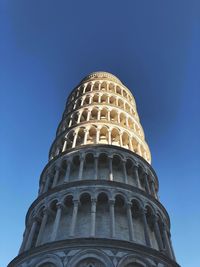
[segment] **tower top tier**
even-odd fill
[[[60,153],[73,148],[85,145],[98,145],[96,144],[117,146],[128,149],[142,157],[149,163],[151,162],[151,156],[149,148],[145,140],[144,132],[138,116],[135,100],[130,90],[115,76],[107,72],[93,72],[84,78],[69,96],[66,105],[62,120],[58,128],[56,138],[50,150],[50,160]]]
[[[108,72],[100,71],[96,71],[98,72],[93,72],[86,76],[81,82],[84,82],[88,80],[99,79],[103,79],[101,78],[105,79],[118,83],[122,85],[122,82],[114,75]]]

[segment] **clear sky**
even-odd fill
[[[160,182],[159,198],[170,214],[172,239],[177,260],[184,267],[200,267],[200,261],[200,197],[200,125],[199,121],[200,109],[200,1],[187,0],[163,0],[89,1],[17,0],[2,0],[0,10],[0,115],[1,123],[0,138],[1,142],[0,183],[1,218],[0,223],[0,266],[4,267],[18,252],[22,239],[25,215],[32,202],[37,196],[39,176],[47,161],[48,152],[55,135],[56,128],[61,118],[67,96],[83,77],[91,72],[101,70],[111,72],[121,79],[134,94],[141,120],[152,155],[152,163]]]

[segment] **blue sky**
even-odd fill
[[[159,178],[160,184],[159,198],[170,214],[172,239],[177,260],[183,267],[200,267],[199,251],[200,227],[199,189],[200,185],[200,156],[200,126],[199,121],[200,77],[199,73],[200,63],[200,1],[173,0],[163,1],[158,0],[96,1],[59,1],[45,0],[41,1],[3,0],[1,4],[0,25],[0,97],[1,101],[0,110],[1,127],[0,134],[1,145],[0,154],[1,158],[0,163],[1,174],[0,185],[1,213],[0,227],[1,231],[0,254],[0,266],[4,267],[17,254],[21,243],[25,216],[28,208],[37,195],[39,176],[47,161],[48,152],[63,111],[67,95],[86,74],[100,70],[111,72],[120,78],[134,94],[142,124],[152,153],[152,164]]]

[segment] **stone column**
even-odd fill
[[[141,148],[139,142],[138,144],[138,151],[140,156],[142,156]]]
[[[47,208],[45,208],[43,214],[42,220],[39,232],[36,243],[36,246],[40,245],[43,233],[44,233],[44,230],[47,222],[48,216],[48,212]]]
[[[63,153],[66,149],[67,143],[67,140],[65,138],[62,150]]]
[[[53,181],[53,185],[52,186],[53,188],[57,185],[59,177],[60,172],[60,168],[59,165],[56,165],[55,168],[55,173]]]
[[[53,225],[53,229],[51,235],[51,241],[55,241],[56,239],[57,234],[60,222],[62,211],[62,205],[60,202],[56,204],[57,208],[55,220]]]
[[[134,178],[135,176],[137,186],[140,190],[141,188],[141,186],[138,172],[138,167],[139,166],[135,165],[133,167]]]
[[[81,155],[80,158],[80,162],[79,173],[78,180],[82,180],[83,169],[84,165],[85,156],[83,155]]]
[[[42,181],[39,189],[39,195],[42,194],[44,189],[45,183],[46,182]]]
[[[146,185],[146,189],[148,194],[151,194],[149,186],[148,177],[147,173],[145,173],[143,174],[145,185]]]
[[[95,232],[96,218],[96,204],[97,200],[95,199],[91,199],[91,230],[90,234],[93,238],[95,236]]]
[[[100,120],[101,110],[102,109],[98,109],[97,118],[97,120]]]
[[[107,119],[110,123],[110,110],[108,110],[108,115]],[[107,101],[108,101],[108,100],[107,99]]]
[[[111,238],[114,238],[115,236],[115,215],[114,208],[115,200],[111,200],[113,199],[109,200],[109,204],[110,216],[110,220],[111,234]]]
[[[159,250],[162,251],[163,251],[163,244],[160,231],[158,224],[158,219],[156,215],[154,218],[154,226],[155,234],[158,245]]]
[[[33,239],[35,234],[36,229],[38,224],[38,218],[34,217],[33,221],[28,237],[25,247],[25,250],[27,250],[31,248]]]
[[[100,143],[99,142],[100,129],[98,128],[97,127],[96,134],[96,144]]]
[[[49,173],[48,173],[46,177],[46,180],[44,188],[44,193],[48,191],[51,177]]]
[[[170,244],[169,239],[167,232],[167,228],[165,224],[163,226],[163,232],[164,242],[167,253],[171,259],[174,259]]]
[[[113,181],[113,173],[112,162],[112,158],[113,160],[112,156],[110,156],[108,157],[109,161],[109,180],[112,181]]]
[[[133,151],[133,147],[131,138],[129,138],[129,146],[131,151]]]
[[[155,188],[154,181],[152,180],[150,184],[151,188],[151,191],[154,197],[157,198]]]
[[[90,120],[91,110],[88,110],[87,119],[88,122]]]
[[[81,123],[80,122],[81,116],[83,114],[79,113],[78,112],[78,117],[77,124]]]
[[[133,241],[134,239],[134,230],[133,223],[132,214],[131,210],[132,204],[133,203],[129,202],[126,204],[127,208],[126,206],[127,210],[128,225],[129,227],[129,235],[130,241]]]
[[[64,183],[67,183],[69,181],[69,177],[71,168],[71,161],[72,161],[70,157],[68,160],[67,158],[67,168],[66,173],[64,179]]]
[[[146,244],[147,246],[151,247],[151,245],[149,235],[147,222],[146,217],[146,211],[143,209],[141,210],[143,223],[144,229],[144,233]]]
[[[127,185],[128,181],[127,176],[126,165],[126,161],[124,160],[122,160],[123,171],[124,175],[124,183],[126,183]]]
[[[79,133],[75,132],[73,137],[74,137],[72,145],[72,149],[73,148],[76,146],[76,142],[78,134]]]
[[[73,209],[72,218],[70,230],[70,236],[73,237],[74,235],[75,228],[77,219],[78,208],[79,202],[78,200],[74,200],[73,203],[74,204]]]
[[[108,130],[108,144],[111,145],[111,130]]]
[[[120,132],[119,138],[120,142],[120,146],[123,147],[122,136],[122,134]]]
[[[84,145],[87,144],[87,140],[88,134],[89,133],[88,129],[85,129],[84,132],[85,133],[84,138],[84,142],[83,143]]]
[[[94,179],[97,180],[98,178],[98,155],[95,155],[94,158]]]

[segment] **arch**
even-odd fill
[[[99,82],[95,82],[93,86],[93,91],[95,91],[99,90],[100,83]]]
[[[103,120],[107,120],[108,118],[108,110],[105,108],[103,108],[100,112],[100,119]]]
[[[91,120],[97,120],[98,118],[98,112],[99,112],[97,107],[96,107],[92,109],[90,117]]]
[[[108,155],[105,153],[100,153],[99,157],[98,158],[98,178],[104,180],[108,180],[109,174],[108,159]]]
[[[97,130],[95,126],[92,126],[89,130],[87,138],[87,144],[94,143],[96,143],[96,140]]]
[[[88,92],[90,92],[92,88],[92,84],[90,83],[88,83],[85,89],[85,93]]]
[[[115,196],[115,203],[114,207],[115,215],[115,232],[116,238],[124,240],[129,240],[128,222],[127,217],[126,204],[125,206],[126,201],[124,196],[122,194],[118,193]]]
[[[109,99],[109,103],[112,105],[115,105],[116,107],[116,97],[115,96],[111,96]]]
[[[96,263],[101,262],[99,263],[103,265],[99,267],[107,267],[107,266],[111,267],[115,267],[114,266],[112,262],[108,256],[103,252],[99,250],[95,249],[85,249],[78,253],[70,259],[70,260],[66,266],[75,267],[81,267],[81,265],[79,266],[78,264],[85,260],[89,259],[93,259],[97,261],[98,262]]]
[[[123,147],[130,149],[129,144],[129,135],[125,132],[123,132],[122,137],[122,143]]]
[[[124,127],[126,127],[126,115],[123,113],[121,113],[120,116],[120,124]]]
[[[108,95],[104,94],[101,96],[100,104],[101,103],[102,104],[106,104],[108,101]]]
[[[120,156],[116,155],[113,155],[112,166],[113,176],[113,180],[119,182],[124,182],[124,176],[122,164],[122,160]]]
[[[84,122],[87,121],[88,109],[84,109],[81,114],[80,118],[80,122]]]
[[[87,105],[90,104],[90,96],[88,95],[87,94],[83,102],[83,105]]]
[[[100,129],[99,142],[99,143],[108,144],[108,128],[104,126]]]
[[[77,146],[82,145],[84,142],[85,130],[86,129],[82,127],[80,128],[79,129],[77,134],[76,145]]]
[[[115,123],[118,123],[118,114],[116,110],[114,109],[110,111],[110,120]]]
[[[75,133],[73,129],[72,131],[70,131],[67,135],[67,139],[66,137],[67,142],[66,149],[68,149],[72,148],[73,141],[74,137],[74,133]]]
[[[113,83],[109,83],[108,90],[111,92],[115,93],[115,85]]]
[[[105,192],[99,192],[98,196],[97,196],[96,215],[96,236],[101,237],[106,237],[108,238],[110,234],[110,224],[109,217],[110,219],[109,206],[109,202],[108,204],[109,199],[108,194]]]
[[[95,172],[94,167],[94,156],[92,152],[87,152],[85,157],[85,161],[84,166],[82,179],[86,179],[86,180],[90,179],[94,179]]]
[[[120,99],[118,99],[118,105],[120,108],[124,108],[124,102]]]
[[[77,221],[75,230],[75,234],[76,236],[85,237],[83,236],[87,237],[90,235],[90,231],[91,215],[91,197],[90,193],[86,192],[82,192],[79,197],[80,203],[77,216]]]
[[[106,91],[107,89],[107,83],[105,81],[101,83],[101,89],[99,90]]]
[[[113,128],[115,129],[112,129],[111,134],[111,144],[113,145],[120,146],[120,133],[118,129],[117,128]]]
[[[35,267],[45,267],[43,266],[50,267],[63,267],[63,265],[62,261],[57,255],[53,254],[45,254],[45,255],[38,257],[40,258],[35,258],[30,266]]]
[[[99,95],[97,94],[95,94],[92,99],[92,103],[99,103]]]
[[[137,255],[132,254],[131,256],[130,254],[125,256],[119,261],[119,262],[117,267],[150,267],[151,265],[149,261],[143,257],[141,257]]]
[[[79,172],[80,162],[80,158],[78,154],[75,154],[73,157],[71,164],[70,172],[69,177],[69,181],[71,181],[69,182],[74,181],[78,179]]]
[[[122,95],[121,90],[122,89],[118,86],[116,86],[116,93]]]

